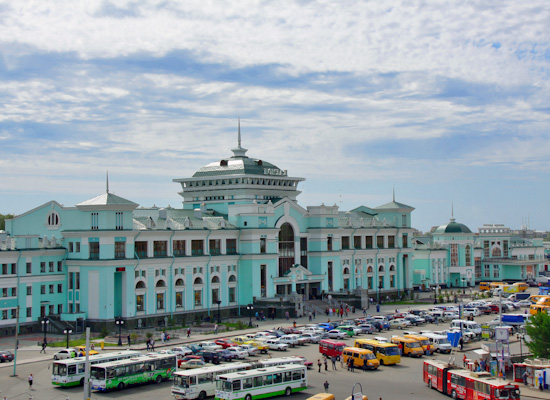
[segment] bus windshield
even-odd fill
[[[339,345],[341,346],[336,346],[336,350],[340,352],[343,351],[343,350],[345,346],[346,345]]]
[[[364,359],[367,360],[372,359],[376,359],[375,355],[372,353],[368,353],[364,355]]]
[[[520,393],[518,389],[502,389],[498,390],[498,388],[495,392],[495,396],[498,399],[512,399],[517,400],[515,399],[520,399]]]
[[[92,367],[90,373],[91,379],[100,380],[104,380],[105,378],[105,370],[104,368],[96,367]]]
[[[421,347],[419,342],[411,342],[409,343],[405,343],[405,347],[410,348],[416,348]]]
[[[64,364],[62,364],[54,363],[52,371],[52,374],[58,376],[66,376],[67,370],[67,366]]]
[[[399,349],[396,347],[389,347],[385,349],[385,351],[386,355],[390,356],[395,355],[399,355]]]
[[[424,346],[430,345],[430,341],[428,340],[421,340],[420,343],[423,347]]]

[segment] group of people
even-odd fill
[[[344,315],[345,316],[347,317],[350,310],[353,314],[355,311],[355,306],[354,308],[353,306],[351,311],[349,307],[343,307],[343,306],[339,308],[331,308],[327,307],[325,310],[325,314],[329,317],[333,315],[337,317],[339,316],[341,319]]]
[[[154,351],[155,342],[153,338],[148,338],[146,342],[147,351]]]

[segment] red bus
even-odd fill
[[[328,339],[324,339],[319,342],[319,352],[325,355],[330,358],[335,356],[338,361],[342,355],[343,349],[348,346],[345,342]]]
[[[520,391],[518,385],[502,379],[493,377],[488,372],[473,372],[465,369],[459,368],[455,365],[435,360],[428,360],[424,362],[423,375],[423,380],[429,387],[448,395],[455,399],[475,400],[520,399]]]

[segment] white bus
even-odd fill
[[[218,376],[217,379],[215,395],[217,399],[224,400],[235,400],[239,399],[250,400],[262,398],[266,398],[281,395],[289,395],[295,392],[307,389],[307,369],[304,365],[292,364],[278,366],[238,372]]]
[[[265,359],[258,360],[256,363],[257,364],[256,368],[263,368],[276,366],[290,364],[294,364],[305,365],[305,359],[301,357],[295,356],[290,356],[288,357],[281,357]]]
[[[78,357],[74,358],[54,361],[52,368],[52,384],[63,387],[68,387],[72,386],[83,385],[84,381],[85,365],[86,357]],[[113,352],[102,354],[90,355],[89,358],[90,365],[125,359],[141,355],[140,351],[136,351],[124,350],[126,351]]]
[[[252,364],[248,363],[234,362],[230,363],[187,370],[176,371],[174,374],[173,384],[171,390],[172,395],[178,400],[185,399],[194,399],[198,398],[202,400],[215,394],[216,376],[255,368]]]

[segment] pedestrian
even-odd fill
[[[344,358],[342,354],[340,357],[340,363],[342,370],[344,367]]]
[[[427,345],[426,354],[428,356],[430,356],[430,344]]]
[[[285,313],[285,317],[288,322],[289,319],[289,313],[287,310]]]
[[[94,343],[91,343],[90,345],[90,349],[93,350],[95,350],[95,346]]]
[[[311,310],[308,314],[309,318],[309,321],[312,321],[312,314]]]
[[[314,310],[312,313],[313,317],[314,321],[316,316],[316,311]]]
[[[29,389],[32,390],[33,381],[34,379],[32,373],[31,373],[28,378]]]
[[[148,352],[150,349],[150,339],[147,339],[146,342],[146,346]]]
[[[163,331],[161,334],[161,341],[163,345],[165,342],[165,334]]]
[[[332,367],[334,371],[338,370],[336,368],[336,359],[333,355],[331,358]]]
[[[400,343],[398,344],[399,354],[402,355],[403,355],[403,347],[402,343]]]
[[[436,315],[434,319],[435,320],[435,324],[438,325],[439,323],[439,319],[437,315]]]
[[[354,372],[354,360],[355,359],[351,358],[350,359],[351,372]]]
[[[347,364],[347,370],[350,371],[351,369],[351,359],[352,358],[348,359]]]
[[[154,351],[154,348],[155,342],[153,338],[152,337],[150,343],[151,351]]]
[[[170,337],[169,333],[166,333],[166,342],[168,343],[170,339]]]
[[[42,344],[42,348],[40,352],[40,353],[44,352],[42,353],[46,354],[46,349],[45,351],[47,344],[45,341]]]
[[[293,323],[293,327],[296,328],[296,322],[294,319]]]
[[[317,363],[318,365],[318,372],[321,373],[321,368],[322,364],[320,359],[319,358]]]
[[[376,307],[377,314],[378,313],[380,312],[380,304],[377,304]]]
[[[323,385],[324,387],[325,393],[328,393],[329,388],[329,384],[328,381],[325,381]]]
[[[328,362],[326,356],[324,359],[324,363],[325,371],[328,371]]]
[[[214,328],[214,332],[217,336],[218,332],[218,324],[215,324]]]
[[[189,327],[187,330],[187,338],[189,338],[191,333],[191,329]]]
[[[464,341],[463,343],[463,339],[462,336],[459,340],[459,348],[461,352],[463,349]]]
[[[528,379],[528,376],[527,371],[525,371],[522,376],[524,385],[527,386],[528,382],[527,377]]]
[[[467,359],[466,353],[465,355],[464,353],[463,360],[463,367],[466,367]]]
[[[131,345],[131,338],[129,334],[127,337],[128,345],[129,348]]]

